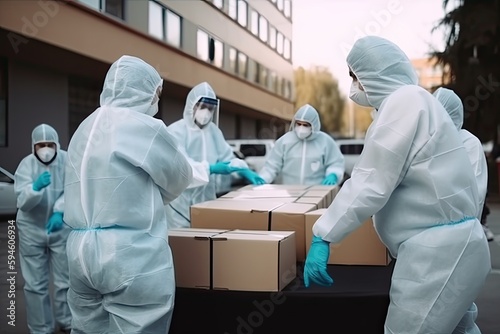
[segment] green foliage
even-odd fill
[[[443,8],[447,8],[448,3],[455,5],[453,9],[449,10],[437,26],[446,28],[446,45],[444,50],[432,53],[449,72],[445,73],[451,80],[447,86],[455,91],[461,98],[464,104],[464,128],[472,132],[483,142],[491,140],[498,142],[497,127],[500,121],[499,113],[500,103],[500,0],[462,0],[454,2],[443,0]]]
[[[319,112],[322,126],[322,130],[328,133],[336,132],[340,132],[342,128],[342,121],[345,103],[345,99],[341,94],[338,87],[338,83],[329,70],[323,67],[314,67],[308,70],[304,69],[302,66],[294,71],[295,93],[295,110],[306,104],[310,104]]]

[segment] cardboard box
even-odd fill
[[[294,202],[299,198],[295,197],[281,197],[257,198],[239,197],[227,198],[221,197],[217,200],[238,201],[246,201],[250,200],[254,202],[268,202],[270,201],[275,202],[279,202],[284,204],[287,203],[292,203]]]
[[[310,187],[306,190],[312,191],[319,190],[327,190],[330,192],[327,196],[326,203],[328,204],[327,208],[329,206],[341,188],[337,185],[315,185]]]
[[[297,261],[304,261],[306,253],[305,234],[305,213],[311,211],[315,210],[316,206],[314,204],[300,203],[287,203],[275,209],[271,213],[271,224],[270,231],[295,231],[296,249],[296,255]]]
[[[270,212],[274,209],[279,207],[284,204],[283,202],[263,201],[259,200],[255,201],[251,199],[238,201],[234,200],[222,200],[221,199],[204,202],[192,205],[190,209],[191,217],[191,227],[196,228],[226,229],[229,230],[237,229],[252,230],[270,230]]]
[[[308,190],[300,197],[319,197],[323,199],[323,203],[322,208],[327,208],[331,203],[330,197],[331,195],[331,190],[327,189],[323,189],[321,190]]]
[[[257,190],[259,191],[280,190],[288,190],[303,191],[308,189],[312,186],[304,185],[291,185],[271,184],[266,184],[262,185],[247,185],[238,189],[237,191]]]
[[[278,231],[243,231],[233,230],[213,237],[213,288],[223,290],[252,291],[280,291],[296,277],[295,236],[294,232]]]
[[[225,230],[203,229],[178,228],[169,230],[168,238],[173,257],[175,271],[176,287],[211,289],[212,285],[211,258],[212,260],[212,237],[227,231]]]
[[[317,207],[314,209],[320,209],[324,207],[325,200],[324,197],[300,197],[293,202],[296,203],[302,203],[309,204],[313,204]]]
[[[305,191],[295,190],[247,190],[245,191],[233,191],[226,194],[219,198],[243,198],[247,199],[260,198],[297,198],[301,196]]]
[[[374,228],[372,219],[370,218],[361,226],[346,237],[342,242],[335,244],[330,244],[330,256],[328,264],[357,265],[388,265],[391,260],[388,250],[380,240]],[[312,228],[317,219],[328,209],[324,208],[315,211],[311,211],[305,214],[306,220],[306,255],[309,250],[313,234]]]

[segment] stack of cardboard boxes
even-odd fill
[[[296,277],[296,262],[303,262],[309,249],[314,222],[322,215],[333,200],[338,191],[338,186],[264,185],[259,186],[247,186],[216,199],[191,206],[191,228],[169,230],[169,240],[174,257],[177,287],[189,287],[251,291],[280,291]],[[370,219],[340,243],[331,245],[329,264],[375,265],[387,265],[390,261],[386,248],[380,241],[374,230]]]

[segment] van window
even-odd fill
[[[355,154],[357,155],[361,154],[362,151],[364,146],[363,144],[344,144],[339,146],[342,153],[343,154]]]
[[[266,145],[264,144],[241,144],[240,147],[240,151],[245,157],[254,156],[260,157],[266,155]]]

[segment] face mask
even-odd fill
[[[371,107],[371,105],[368,100],[367,97],[366,93],[359,88],[358,83],[357,81],[353,81],[351,85],[349,97],[350,99],[359,105],[367,107]]]
[[[312,128],[310,127],[302,126],[300,125],[295,127],[295,131],[298,138],[302,140],[303,139],[307,138],[312,132]]]
[[[154,116],[158,113],[159,108],[158,107],[158,102],[150,106],[146,112],[147,115]]]
[[[155,94],[155,95],[151,104],[151,105],[146,112],[147,115],[154,116],[156,115],[159,109],[159,98],[158,94]]]
[[[212,111],[211,113],[209,109],[203,108],[205,109],[198,109],[195,113],[195,119],[199,125],[203,126],[207,124],[211,121],[212,117]]]
[[[47,163],[51,161],[54,157],[56,152],[55,149],[48,147],[44,147],[42,148],[41,148],[36,151],[37,155],[42,162]]]

